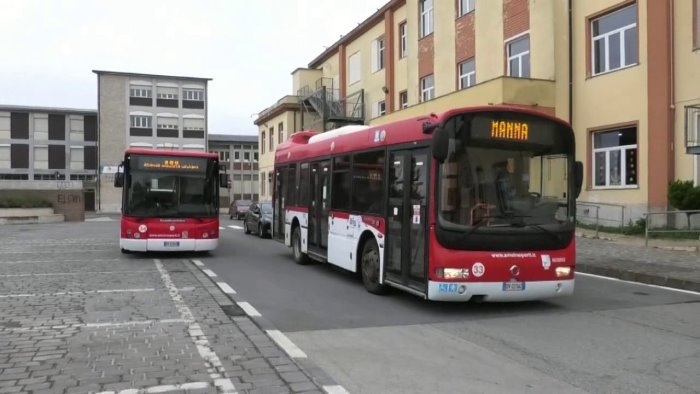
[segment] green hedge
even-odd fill
[[[45,200],[31,199],[17,199],[9,198],[0,200],[0,208],[50,208],[54,205],[50,202]]]

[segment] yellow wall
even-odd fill
[[[408,41],[407,72],[405,75],[396,75],[394,80],[398,81],[404,79],[407,89],[409,107],[414,105],[420,102],[419,71],[418,67],[419,39],[419,11],[418,0],[407,0],[405,5],[408,34]]]
[[[574,2],[575,25],[574,42],[574,128],[577,140],[577,159],[584,161],[586,178],[591,178],[593,173],[592,158],[587,156],[587,144],[592,144],[588,129],[628,122],[638,122],[638,170],[637,178],[638,188],[632,189],[598,190],[586,190],[586,180],[579,199],[583,201],[600,202],[623,202],[638,209],[645,209],[648,194],[647,167],[649,161],[647,155],[647,111],[648,107],[647,82],[646,15],[646,0],[638,0],[638,9],[639,65],[601,75],[588,78],[586,74],[586,21],[585,17],[620,3],[618,0],[588,0],[584,2]]]
[[[452,92],[456,90],[456,76],[457,72],[456,68],[455,51],[455,27],[456,11],[453,2],[448,3],[444,2],[435,1],[434,11],[434,31],[433,35],[434,49],[434,58],[433,62],[434,72],[435,98]]]
[[[557,81],[556,88],[556,101],[555,108],[557,116],[565,120],[570,121],[569,110],[569,60],[568,3],[561,1],[554,1],[552,5],[552,13],[554,20],[554,37],[553,41],[554,47],[554,56],[553,60],[555,64],[560,66],[554,68],[554,80]],[[531,13],[531,19],[537,17]]]
[[[359,81],[347,87],[346,95],[350,95],[359,90],[364,88],[365,112],[365,119],[371,118],[377,102],[381,100],[385,100],[385,95],[381,89],[385,84],[386,60],[385,67],[375,72],[372,72],[372,42],[385,34],[385,27],[383,19],[371,28],[365,33],[352,42],[348,44],[346,51],[347,60],[352,55],[359,51],[361,55],[361,76]],[[385,54],[387,49],[387,38],[385,35]],[[349,61],[347,61],[348,71],[350,66]],[[347,78],[347,83],[350,83],[349,78]]]
[[[286,111],[266,121],[264,121],[258,128],[259,142],[259,171],[262,183],[263,172],[267,177],[267,173],[273,170],[274,166],[274,152],[269,152],[269,129],[274,126],[274,150],[280,144],[279,139],[279,122],[283,123],[284,137],[284,142],[288,139],[290,135],[297,131],[300,120],[300,114],[293,111]],[[268,185],[266,183],[265,193],[260,195],[260,200],[270,199],[271,195]],[[265,145],[265,152],[263,155],[261,147],[263,143],[261,135],[264,130],[266,136]]]
[[[505,61],[503,25],[503,0],[480,0],[476,2],[475,14],[475,31],[476,39],[475,43],[476,57],[476,77],[477,83],[494,79],[500,76],[504,75],[504,69]]]
[[[292,73],[293,81],[293,89],[292,93],[297,94],[298,90],[307,86],[312,90],[314,90],[316,81],[322,77],[322,71],[317,69],[298,68]]]
[[[686,154],[685,145],[685,107],[691,105],[700,105],[700,50],[693,50],[692,29],[692,1],[674,1],[674,10],[675,24],[674,35],[676,40],[674,65],[675,73],[675,148],[675,154],[676,164],[675,169],[676,179],[689,180],[695,180],[696,184],[700,184],[700,179],[697,156]]]

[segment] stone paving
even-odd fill
[[[321,393],[325,383],[313,376],[282,349],[190,261],[179,255],[158,255],[154,256],[122,255],[115,246],[115,235],[101,223],[65,224],[0,227],[0,370],[0,393],[149,393],[154,392],[199,393]]]

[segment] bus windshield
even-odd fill
[[[505,120],[476,116],[470,119],[463,115],[447,120],[445,128],[451,135],[451,150],[447,159],[439,168],[439,191],[441,195],[438,205],[440,225],[451,230],[486,233],[493,231],[503,234],[508,228],[529,229],[533,231],[554,231],[570,228],[573,223],[573,193],[570,180],[573,161],[573,145],[563,126],[547,120],[514,118]]]
[[[213,165],[207,165],[207,160],[203,158],[186,158],[187,165],[183,164],[185,160],[181,158],[177,159],[178,166],[148,165],[153,162],[164,163],[174,163],[168,160],[132,156],[130,168],[126,178],[125,189],[124,214],[129,216],[146,217],[169,217],[174,218],[197,217],[217,217],[216,192],[215,169]]]

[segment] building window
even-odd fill
[[[428,101],[434,98],[435,95],[434,90],[434,76],[431,74],[421,79],[421,95],[422,101]]]
[[[637,186],[638,165],[637,154],[637,127],[628,127],[619,129],[593,133],[593,162],[594,188],[615,188]]]
[[[473,58],[459,64],[458,68],[459,76],[459,89],[464,89],[473,86],[475,83],[475,62]]]
[[[266,182],[260,182],[261,191],[261,195],[265,195],[265,188]],[[261,172],[260,177],[263,179],[265,179],[266,172]]]
[[[399,94],[399,104],[401,109],[404,109],[408,107],[408,96],[407,91],[401,91]]]
[[[636,64],[638,59],[637,16],[637,5],[634,4],[591,21],[592,59],[592,69],[594,75],[624,68]]]
[[[234,154],[234,161],[236,162],[240,162],[240,151],[235,151]]]
[[[250,152],[246,151],[243,156],[244,158],[244,162],[250,162]]]
[[[422,38],[432,34],[433,30],[433,0],[419,0],[420,6],[420,37]]]
[[[258,152],[253,152],[253,161],[257,163],[259,159],[259,157]]]
[[[132,85],[130,89],[130,97],[147,98],[151,98],[152,96],[152,88],[150,87],[142,86],[138,86]]]
[[[265,132],[263,130],[261,133],[261,153],[264,154],[265,154],[266,140]]]
[[[399,58],[405,58],[407,55],[407,26],[406,22],[402,22],[399,26]]]
[[[280,144],[284,142],[284,125],[281,121],[279,124],[278,122],[278,144]]]
[[[230,160],[230,152],[228,151],[220,151],[219,153],[220,161],[223,162],[229,162]]]
[[[694,8],[694,18],[695,26],[693,27],[694,31],[694,48],[696,49],[700,48],[700,0],[694,0],[693,6]]]
[[[130,116],[131,122],[131,128],[152,128],[152,116],[136,115],[132,115]]]
[[[271,127],[269,130],[269,151],[271,154],[274,150],[274,127]]]
[[[386,113],[386,105],[384,100],[382,100],[376,103],[375,112],[375,117],[384,116]]]
[[[384,69],[384,63],[385,41],[384,36],[383,36],[372,42],[372,73]]]
[[[475,4],[475,0],[459,0],[459,5],[458,16],[460,17],[469,13],[474,10]]]
[[[183,100],[194,101],[204,101],[204,91],[201,89],[183,89]]]
[[[507,45],[508,61],[508,75],[512,77],[525,78],[530,78],[530,48],[529,35],[525,35],[509,42]]]
[[[352,85],[353,84],[360,81],[361,77],[361,59],[360,52],[356,52],[349,57],[348,62],[349,65],[348,70],[348,84]]]

